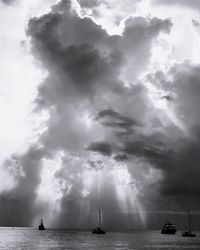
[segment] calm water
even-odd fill
[[[181,233],[179,232],[175,235],[161,235],[159,231],[141,231],[129,233],[113,233],[109,232],[105,235],[93,235],[89,232],[72,232],[61,230],[53,230],[39,231],[35,229],[31,228],[15,228],[14,230],[11,228],[0,228],[0,250],[8,250],[12,249],[19,250],[23,249],[26,250],[34,250],[39,249],[46,250],[52,249],[56,250],[57,249],[62,250],[66,249],[97,250],[111,250],[109,249],[118,250],[137,250],[144,249],[149,250],[153,249],[172,250],[189,250],[191,249],[196,250],[200,250],[200,232],[196,238],[187,238],[181,237]]]

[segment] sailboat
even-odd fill
[[[40,225],[38,227],[39,230],[45,230],[44,223],[43,224],[43,219],[41,219]]]
[[[106,232],[106,231],[102,229],[101,216],[101,210],[99,206],[99,226],[93,229],[92,232],[94,234],[105,234]]]
[[[184,237],[196,237],[196,234],[192,232],[192,226],[191,217],[190,210],[188,210],[188,222],[189,226],[188,231],[183,232],[182,235]]]

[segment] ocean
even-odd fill
[[[0,250],[64,250],[102,250],[161,250],[200,250],[200,232],[198,233],[196,238],[187,238],[181,237],[181,232],[179,232],[175,235],[164,235],[160,234],[160,231],[145,231],[123,232],[109,232],[105,235],[94,235],[89,232],[73,231],[53,229],[42,231],[32,228],[0,228]]]

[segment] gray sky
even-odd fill
[[[200,79],[199,16],[197,1],[159,1],[153,0],[129,1],[112,0],[92,1],[77,1],[63,0],[56,4],[53,0],[42,1],[38,0],[33,3],[4,1],[0,2],[0,48],[4,48],[0,62],[1,73],[0,100],[5,108],[0,110],[2,127],[0,134],[1,165],[0,204],[0,217],[1,225],[35,226],[42,216],[49,227],[90,228],[95,225],[98,205],[102,206],[103,220],[106,228],[120,229],[131,228],[160,228],[166,220],[172,220],[181,228],[185,209],[191,208],[198,218],[200,205],[199,200],[200,187],[199,180],[200,118],[199,111]],[[188,36],[184,35],[187,27]]]

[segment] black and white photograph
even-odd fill
[[[0,250],[200,250],[200,0],[0,0]]]

